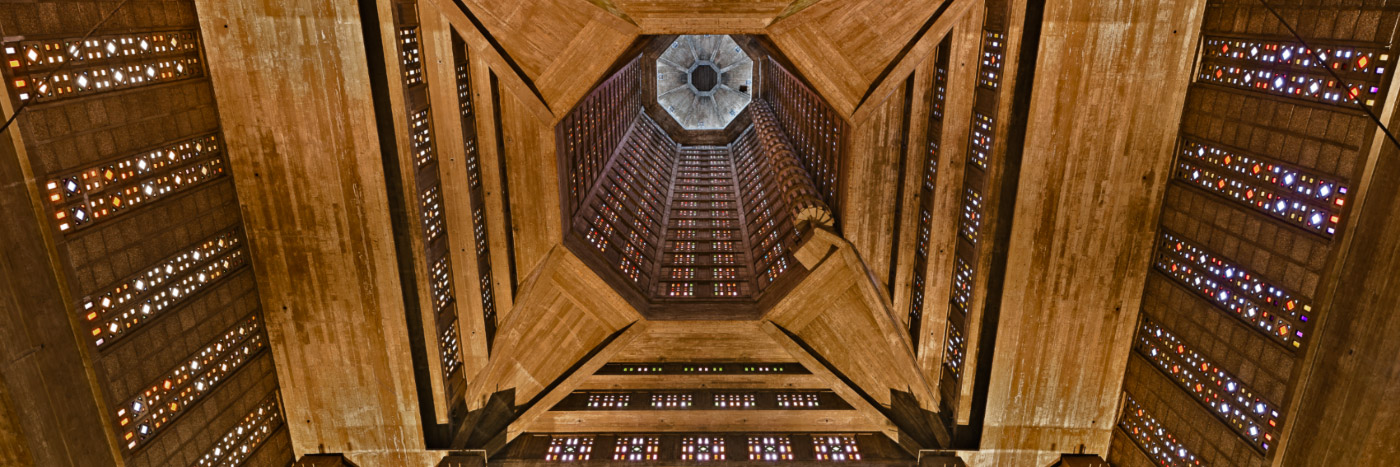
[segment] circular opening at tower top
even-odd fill
[[[710,92],[718,83],[720,73],[709,63],[699,65],[691,71],[689,79],[690,85],[700,92]]]
[[[683,130],[723,130],[751,103],[754,66],[753,60],[730,35],[683,35],[676,37],[656,59],[656,102]]]

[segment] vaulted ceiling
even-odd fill
[[[1386,199],[1361,207],[1369,192],[1393,194],[1381,181],[1400,172],[1367,114],[1393,118],[1393,37],[1400,19],[1389,7],[1289,5],[1282,16],[1245,0],[1171,2],[962,0],[362,0],[358,2],[195,0],[186,10],[141,2],[113,23],[147,32],[198,20],[202,67],[111,92],[126,106],[41,93],[5,159],[6,202],[31,196],[39,224],[0,228],[28,248],[0,264],[7,277],[31,262],[51,268],[53,304],[74,322],[52,324],[28,347],[79,362],[58,375],[85,404],[72,409],[44,399],[48,383],[17,393],[24,409],[103,411],[149,381],[98,384],[123,373],[119,354],[70,339],[94,331],[67,305],[89,303],[111,275],[135,274],[173,249],[143,235],[206,237],[152,226],[156,217],[209,230],[214,222],[192,214],[218,204],[250,267],[240,283],[253,294],[238,314],[261,318],[271,359],[259,359],[256,397],[241,395],[227,420],[272,406],[281,439],[297,454],[340,453],[362,465],[434,465],[459,448],[496,463],[528,465],[593,449],[634,453],[706,443],[804,461],[857,447],[875,464],[1074,465],[1071,453],[1100,455],[1131,465],[1260,465],[1305,459],[1365,465],[1369,453],[1337,455],[1325,446],[1352,438],[1379,451],[1400,421],[1397,410],[1336,400],[1374,400],[1395,384],[1394,375],[1361,371],[1393,355],[1394,253],[1354,254],[1399,236]],[[56,182],[169,138],[189,123],[220,138],[221,188],[99,212],[145,221],[68,230],[75,199]],[[694,62],[660,65],[669,44],[726,36],[725,51],[754,61],[744,85],[716,72],[719,87],[746,86],[751,102],[725,122],[694,131],[658,96],[694,85]],[[1280,20],[1332,50],[1342,80],[1365,84],[1366,100],[1329,90],[1251,85],[1223,69],[1326,81],[1316,63],[1240,54],[1245,49],[1311,51]],[[115,445],[127,421],[83,425],[89,444],[112,443],[112,458],[132,466],[159,450]],[[1240,157],[1349,191],[1318,201],[1286,180],[1248,172]],[[11,61],[6,83],[49,85],[45,65]],[[53,19],[27,10],[0,19],[0,33]],[[119,113],[142,131],[98,132]],[[184,360],[189,352],[147,346],[162,361]],[[1360,420],[1335,433],[1315,428],[1339,420]],[[64,264],[113,257],[113,267]],[[1264,318],[1240,302],[1269,305]],[[743,261],[717,263],[737,247]]]

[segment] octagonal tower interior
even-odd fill
[[[831,228],[834,220],[831,214],[842,124],[826,104],[759,46],[748,52],[730,36],[681,36],[650,38],[652,54],[640,53],[605,80],[561,123],[557,131],[563,139],[578,142],[564,147],[560,154],[563,183],[571,188],[570,246],[638,308],[652,317],[687,319],[726,319],[757,316],[805,273],[792,255],[803,234],[812,228]],[[739,125],[717,141],[693,143],[693,135]],[[811,120],[792,118],[795,109],[816,109]],[[644,90],[655,88],[658,107],[647,105]],[[793,135],[825,144],[794,145]],[[654,54],[655,75],[641,71]],[[760,68],[766,81],[755,87],[752,78]],[[662,126],[670,118],[680,126]]]

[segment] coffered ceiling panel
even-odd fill
[[[844,115],[852,115],[872,86],[878,85],[884,72],[902,53],[945,2],[922,0],[826,0],[815,4],[775,24],[767,31],[773,41],[790,60],[801,74],[805,75],[836,110]]]
[[[647,34],[693,33],[697,32],[714,33],[747,33],[759,32],[777,19],[812,4],[817,0],[713,0],[705,1],[683,0],[591,0],[603,7],[614,9],[636,23]]]
[[[495,1],[490,0],[461,0],[482,24],[533,84],[555,115],[563,115],[592,87],[622,53],[626,52],[640,31],[637,27],[597,6],[578,0]],[[458,8],[453,4],[443,1],[443,8]]]

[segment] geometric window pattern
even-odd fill
[[[854,436],[848,435],[817,435],[812,438],[816,461],[861,461],[861,456]]]
[[[608,159],[619,145],[641,113],[640,59],[629,63],[615,73],[586,97],[562,121],[556,130],[568,171],[568,199],[570,212],[577,212],[608,164]]]
[[[756,402],[756,394],[727,393],[729,394],[720,393],[714,395],[714,399],[713,403],[715,408],[751,408],[755,406]]]
[[[961,237],[967,240],[971,244],[976,246],[981,232],[983,199],[982,195],[976,189],[968,187],[964,191],[960,229]]]
[[[844,120],[816,94],[770,56],[763,63],[762,99],[768,103],[775,118],[822,199],[834,212],[838,209],[837,188],[839,184],[839,169],[844,126]]]
[[[812,393],[782,393],[776,395],[778,406],[782,408],[815,408],[819,406],[819,398],[818,394]]]
[[[586,461],[590,459],[594,440],[593,436],[558,436],[552,437],[545,457],[546,461],[568,462],[579,461]]]
[[[613,460],[620,461],[657,461],[660,445],[660,438],[655,436],[622,436],[617,438],[615,445]]]
[[[695,437],[684,437],[681,441],[681,461],[723,461],[726,459],[725,438],[718,436],[713,437],[705,436],[699,436]]]
[[[943,384],[950,382],[956,382],[961,372],[964,356],[965,347],[966,343],[958,327],[954,327],[950,320],[943,363],[946,370],[944,373],[945,377],[950,379],[945,380]],[[954,386],[946,386],[950,389]]]
[[[971,149],[969,153],[969,159],[976,168],[986,170],[989,155],[993,148],[994,141],[995,119],[980,112],[974,111],[971,141]]]
[[[423,251],[423,270],[427,272],[426,282],[434,310],[434,333],[439,343],[457,342],[458,337],[447,335],[456,331],[457,327],[450,260],[451,242],[447,232],[439,169],[433,137],[433,115],[427,80],[423,71],[421,45],[416,0],[398,2],[399,8],[394,8],[394,19],[397,36],[396,42],[404,95],[403,102],[409,140],[410,155],[414,162],[412,177],[422,228],[420,232]],[[445,386],[451,388],[464,388],[460,375],[455,376],[447,369],[458,367],[460,360],[456,353],[443,352],[439,349],[441,367]]]
[[[786,436],[765,435],[763,436],[750,436],[748,440],[749,456],[749,460],[754,461],[768,461],[789,460],[793,460],[793,452],[790,439]]]
[[[652,403],[652,408],[659,409],[679,409],[690,408],[693,404],[693,396],[690,394],[653,394],[651,399]]]
[[[15,78],[11,87],[19,101],[48,101],[200,76],[203,72],[197,30],[152,33],[135,33],[92,37],[81,41],[73,39],[38,40],[4,44],[5,59]]]
[[[261,443],[269,438],[272,432],[281,426],[283,422],[277,390],[273,390],[253,411],[249,413],[232,429],[220,438],[213,448],[201,457],[196,464],[198,467],[235,466],[241,464]]]
[[[1168,431],[1150,414],[1140,407],[1131,395],[1124,393],[1126,402],[1119,426],[1138,446],[1160,465],[1173,467],[1182,466],[1200,466],[1204,465],[1195,454],[1184,447],[1174,434]]]
[[[157,435],[188,408],[212,392],[213,388],[265,347],[258,314],[254,313],[220,335],[180,365],[150,385],[137,396],[128,400],[118,407],[115,421],[128,451],[133,451]]]
[[[761,390],[712,392],[707,390],[646,390],[620,391],[597,393],[586,391],[577,391],[568,395],[551,409],[555,411],[654,410],[853,410],[850,406],[833,393],[822,391]]]
[[[1254,209],[1314,233],[1321,233],[1329,236],[1335,234],[1349,190],[1338,181],[1325,176],[1311,174],[1300,168],[1263,157],[1242,154],[1237,151],[1223,149],[1208,143],[1186,141],[1177,163],[1176,177],[1181,181],[1249,206]]]
[[[678,201],[671,203],[670,224],[666,230],[660,279],[657,286],[657,298],[733,298],[750,295],[748,261],[740,259],[746,255],[734,240],[716,241],[722,239],[739,237],[740,214],[736,195],[733,158],[729,149],[724,147],[682,147],[677,156],[674,181],[671,191]],[[687,222],[690,227],[682,228],[681,221]]]
[[[47,198],[54,207],[54,217],[61,232],[87,227],[108,216],[222,177],[225,173],[218,135],[205,135],[133,155],[123,156],[55,177],[46,184]]]
[[[1235,39],[1205,36],[1199,79],[1205,82],[1275,95],[1329,104],[1349,106],[1359,104],[1374,106],[1380,96],[1382,81],[1390,58],[1384,50],[1350,47],[1326,47],[1310,50],[1297,43],[1262,40]],[[1340,76],[1342,81],[1338,82],[1326,68]]]
[[[1004,59],[1005,35],[998,32],[988,30],[984,32],[982,55],[979,72],[978,85],[995,91],[1000,86],[1002,67]]]
[[[1242,268],[1231,260],[1209,252],[1171,232],[1163,232],[1156,263],[1157,269],[1187,288],[1200,294],[1221,309],[1250,325],[1254,329],[1280,344],[1290,348],[1300,348],[1310,326],[1312,307],[1308,300],[1289,291],[1257,274]]]
[[[587,407],[591,409],[624,408],[628,407],[630,400],[630,395],[626,394],[590,394],[587,399]]]
[[[779,174],[779,170],[770,163],[767,151],[778,150],[765,142],[760,135],[761,131],[777,132],[771,107],[765,101],[758,101],[753,107],[753,127],[742,134],[732,145],[743,207],[745,229],[748,233],[750,253],[753,257],[756,274],[754,278],[755,286],[760,292],[765,290],[789,270],[790,252],[794,250],[798,240],[789,209],[782,200],[783,178]]]
[[[1267,453],[1274,443],[1280,417],[1277,407],[1255,395],[1253,390],[1194,349],[1185,345],[1174,335],[1155,322],[1145,318],[1139,334],[1137,348],[1156,366],[1224,421],[1250,444]]]
[[[919,194],[919,216],[913,278],[908,316],[908,331],[916,353],[920,345],[926,279],[929,266],[929,257],[939,151],[943,127],[943,109],[945,104],[951,36],[941,42],[936,51],[934,88],[930,98],[930,115],[927,128],[925,159],[922,173],[923,181]]]
[[[489,353],[494,339],[496,327],[496,314],[491,256],[481,170],[481,161],[478,149],[478,138],[471,90],[470,63],[465,43],[461,37],[454,33],[452,39],[461,124],[465,149],[465,157],[475,251],[478,277],[487,348]]]
[[[948,325],[943,344],[944,357],[940,385],[945,407],[958,407],[964,374],[964,361],[967,357],[966,338],[970,317],[982,314],[972,303],[977,283],[977,269],[985,243],[982,239],[985,222],[985,195],[995,188],[990,185],[989,171],[996,162],[996,132],[1001,104],[999,94],[1005,70],[1006,27],[1009,10],[1007,2],[989,2],[984,16],[977,87],[974,94],[965,164],[960,186],[959,235],[954,250],[955,266],[949,298]]]
[[[585,205],[574,216],[574,231],[585,234],[585,241],[599,253],[604,261],[613,267],[640,292],[647,293],[656,284],[657,258],[663,236],[666,199],[674,171],[677,144],[645,114],[640,114],[629,137],[624,142],[605,172],[591,189]],[[694,283],[689,283],[688,292],[694,294]],[[687,252],[690,257],[697,256],[692,252]],[[687,245],[699,243],[689,240]]]
[[[179,304],[189,297],[217,282],[246,263],[245,250],[241,248],[242,239],[239,228],[235,227],[196,244],[133,275],[88,295],[79,312],[85,322],[92,326],[90,333],[95,346],[101,348],[128,334],[161,312]]]
[[[443,333],[439,335],[439,347],[440,357],[444,363],[443,374],[448,377],[448,394],[455,394],[458,389],[466,389],[453,385],[466,382],[463,378],[456,378],[450,377],[461,368],[463,363],[460,356],[459,329],[459,323],[454,319],[449,328]]]

